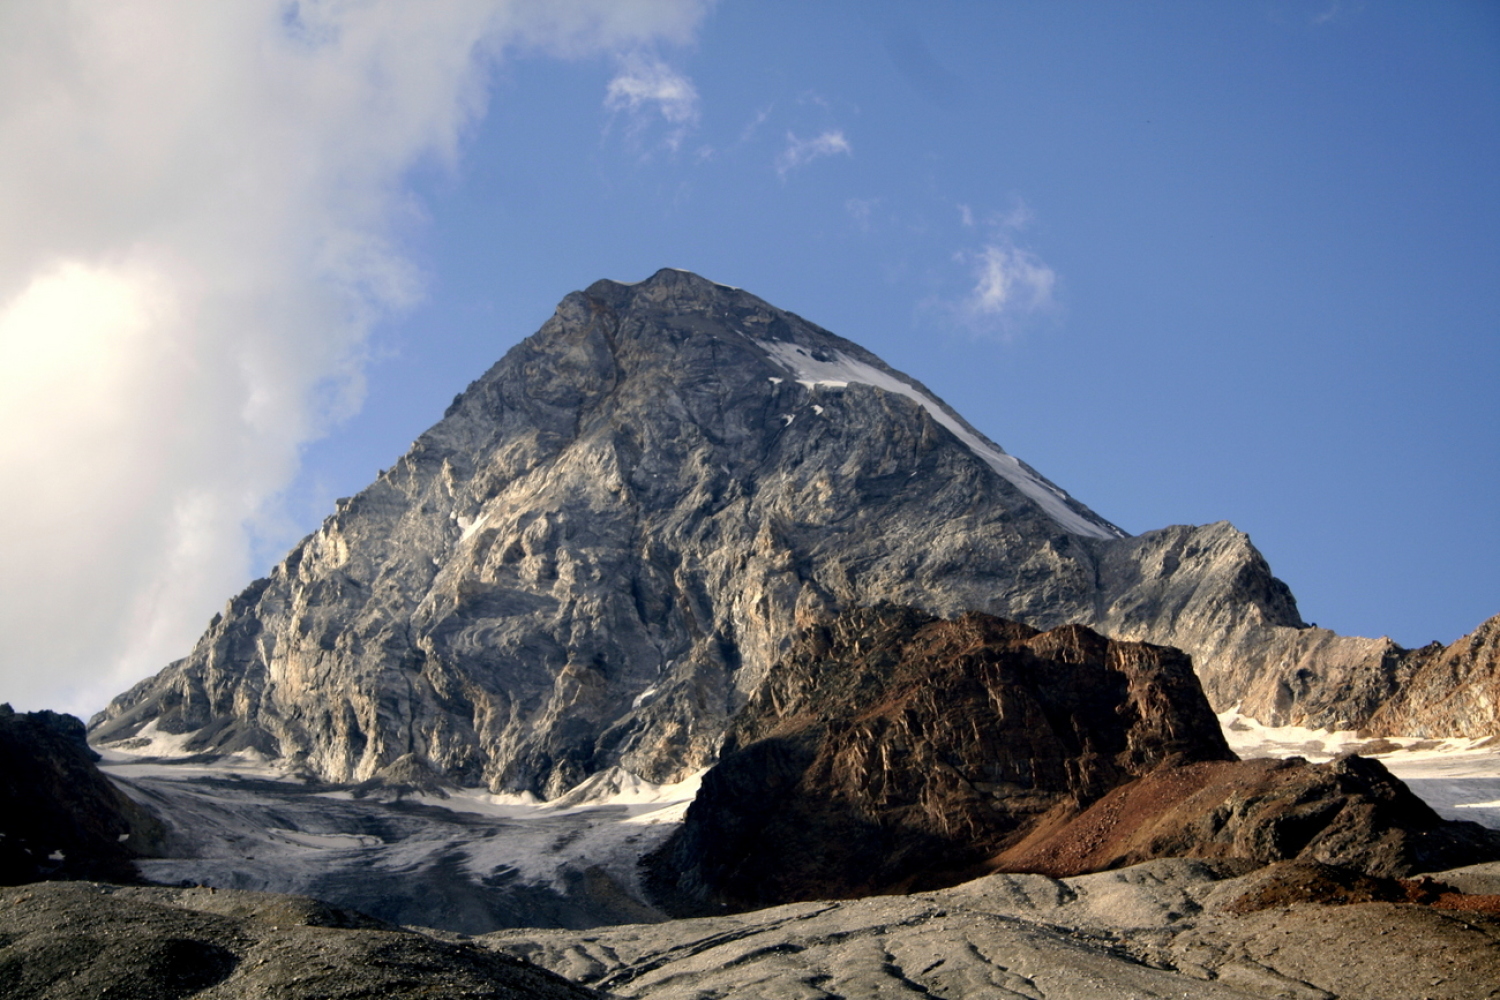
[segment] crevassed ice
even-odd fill
[[[1074,534],[1102,538],[1121,537],[1121,533],[1082,515],[1069,506],[1066,494],[1030,473],[1017,459],[980,437],[956,419],[934,400],[897,376],[850,357],[842,352],[833,351],[833,360],[818,360],[805,348],[795,343],[755,340],[757,344],[777,363],[791,372],[799,383],[809,387],[843,387],[851,383],[865,384],[904,396],[918,403],[940,424],[951,432],[989,466],[1039,505],[1060,526]]]

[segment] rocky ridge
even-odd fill
[[[920,384],[854,344],[749,295],[676,270],[633,285],[604,281],[565,298],[554,317],[454,400],[446,415],[368,488],[347,501],[272,572],[232,600],[188,656],[115,699],[91,724],[94,741],[151,740],[156,733],[192,734],[189,751],[253,750],[291,761],[328,781],[403,780],[415,766],[463,785],[556,796],[611,765],[663,782],[711,764],[728,723],[803,627],[839,610],[891,601],[947,617],[975,609],[1046,629],[1077,622],[1123,638],[1177,646],[1191,654],[1214,707],[1240,706],[1263,720],[1365,725],[1389,696],[1376,665],[1399,655],[1380,640],[1345,638],[1305,626],[1292,597],[1244,535],[1225,523],[1127,536],[987,439]]]

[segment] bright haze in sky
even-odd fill
[[[669,265],[737,286],[860,343],[928,385],[987,435],[1128,532],[1226,519],[1248,532],[1313,622],[1346,633],[1448,643],[1500,609],[1500,9],[1492,5],[1270,0],[1232,4],[946,3],[557,0],[544,2],[19,1],[0,9],[0,702],[85,713],[188,650],[215,611],[437,420],[452,397],[547,317],[561,296],[604,276],[633,282]]]

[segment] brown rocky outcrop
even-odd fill
[[[150,851],[163,833],[159,822],[114,788],[94,764],[98,757],[86,745],[84,724],[75,717],[48,711],[16,714],[7,703],[0,706],[0,885],[13,885],[45,879],[104,878],[129,881],[137,878],[132,859]]]
[[[1378,762],[1353,756],[1317,766],[1302,759],[1236,761],[1226,746],[1187,657],[1175,649],[1109,640],[1079,625],[1044,632],[976,612],[946,621],[909,608],[886,606],[845,613],[805,631],[729,728],[721,761],[707,775],[682,827],[646,861],[648,889],[668,912],[697,914],[815,899],[846,898],[950,884],[985,871],[1034,872],[1060,878],[1170,857],[1233,859],[1261,864],[1292,859],[1347,866],[1373,876],[1392,877],[1500,859],[1500,830],[1444,821]]]
[[[1319,766],[1299,758],[1204,762],[1164,767],[1115,789],[1078,814],[1064,807],[1035,826],[1027,838],[988,860],[987,869],[1067,876],[1117,868],[1164,857],[1239,858],[1263,864],[1294,859],[1349,867],[1372,876],[1404,876],[1500,859],[1500,833],[1473,823],[1444,821],[1377,761],[1351,755]]]
[[[708,773],[683,827],[647,861],[651,889],[669,909],[691,912],[749,908],[794,900],[858,896],[954,881],[1060,807],[1076,812],[1114,788],[1171,761],[1233,760],[1186,657],[1176,649],[1110,641],[1079,625],[1044,632],[976,612],[948,622],[906,607],[854,610],[806,631],[730,726],[720,763]]]

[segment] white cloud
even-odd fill
[[[695,124],[699,116],[699,98],[691,81],[658,59],[648,59],[637,54],[624,58],[621,71],[608,83],[605,105],[609,110],[642,113],[653,106],[663,119],[674,125]]]
[[[420,296],[421,279],[402,253],[401,231],[417,216],[404,178],[419,161],[450,162],[487,101],[489,63],[521,47],[570,57],[688,40],[702,13],[700,0],[435,3],[256,0],[216,3],[135,0],[131,4],[43,2],[0,5],[0,251],[0,623],[0,702],[82,711],[185,651],[209,616],[249,576],[247,529],[274,516],[274,498],[296,472],[298,447],[360,404],[362,349],[371,325]]]
[[[1019,320],[1053,311],[1056,305],[1054,295],[1058,279],[1057,273],[1030,251],[1006,242],[988,244],[977,253],[961,256],[970,267],[974,283],[969,295],[960,303],[960,314],[974,325],[1004,329],[1012,328]]]
[[[777,173],[783,177],[790,171],[817,159],[838,154],[852,155],[852,146],[841,130],[827,130],[812,138],[802,139],[792,132],[787,133],[787,145],[775,162]]]
[[[639,143],[646,130],[659,118],[669,127],[661,144],[676,152],[689,132],[698,125],[700,114],[700,100],[692,81],[657,58],[633,53],[621,58],[619,71],[607,86],[604,107],[612,114],[625,114],[629,120],[628,133],[633,143]]]

